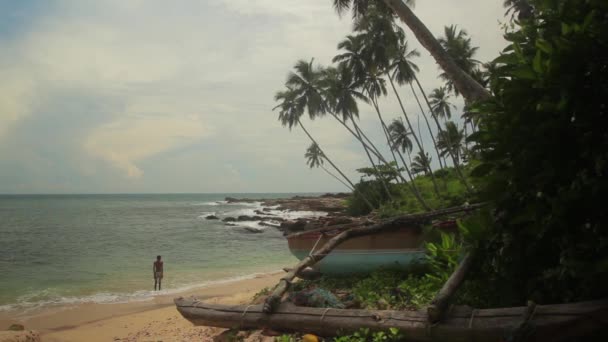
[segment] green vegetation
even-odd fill
[[[408,213],[414,213],[426,211],[425,209],[408,187],[402,184],[389,183],[389,188],[392,195],[390,199],[383,190],[381,184],[367,175],[364,179],[355,185],[359,192],[366,194],[366,198],[370,199],[373,206],[378,212],[379,217],[386,218]],[[445,168],[435,172],[435,177],[439,183],[440,193],[439,197],[434,191],[434,186],[430,175],[420,175],[413,179],[413,183],[420,191],[420,193],[426,203],[433,208],[442,208],[460,205],[473,199],[467,193],[466,188],[459,178],[454,168]],[[356,195],[348,199],[347,204],[347,210],[349,214],[355,216],[368,214],[372,210]]]
[[[365,342],[369,341],[374,342],[392,342],[403,341],[404,337],[402,333],[398,329],[394,328],[390,328],[388,331],[370,332],[369,329],[361,329],[357,332],[351,335],[346,335],[333,338],[333,342]]]
[[[335,7],[340,14],[352,9],[355,31],[339,44],[340,53],[334,59],[338,66],[318,69],[293,98],[293,113],[301,115],[312,100],[316,109],[308,112],[311,119],[328,114],[352,134],[361,145],[371,165],[358,170],[363,176],[358,184],[345,180],[354,190],[347,207],[352,215],[364,215],[375,209],[380,217],[425,211],[472,202],[487,201],[487,208],[459,222],[460,231],[457,236],[443,235],[427,244],[429,258],[425,272],[406,272],[402,270],[380,270],[368,276],[355,276],[345,279],[324,277],[314,282],[300,282],[295,288],[316,287],[349,292],[355,305],[366,308],[418,308],[428,303],[451,273],[465,250],[475,251],[476,258],[468,278],[458,292],[454,301],[477,307],[518,306],[530,299],[542,305],[608,297],[608,218],[602,199],[608,190],[608,136],[605,128],[608,124],[608,61],[608,3],[604,0],[531,0],[503,1],[512,20],[504,26],[508,45],[497,59],[483,64],[475,59],[476,48],[467,32],[454,25],[445,27],[443,38],[432,37],[407,5],[412,1],[395,1],[390,9],[381,2],[358,0],[334,0]],[[410,50],[397,18],[412,30],[442,69],[439,76],[447,83],[427,96],[416,75],[418,68],[412,61],[419,53]],[[358,125],[358,103],[370,105],[378,117],[391,156],[385,157]],[[405,93],[401,87],[409,87],[409,92],[417,102],[435,150],[425,151],[404,107]],[[388,85],[401,106],[403,116],[385,123],[380,100],[389,95]],[[450,95],[463,97],[466,106],[461,110],[462,126],[451,120],[458,110],[449,102]],[[337,341],[372,341],[375,337],[361,333],[339,337]],[[435,124],[432,128],[425,112]],[[434,169],[433,157],[440,168]]]
[[[529,299],[542,303],[567,302],[608,296],[608,229],[604,199],[608,186],[608,136],[605,128],[607,124],[608,72],[608,2],[599,0],[537,0],[527,2],[524,20],[506,27],[506,37],[510,44],[493,63],[495,67],[489,77],[493,97],[472,107],[473,119],[479,123],[479,131],[470,137],[481,163],[472,173],[485,183],[479,198],[493,202],[496,214],[491,229],[478,246],[481,253],[475,275],[490,280],[505,305],[519,304]]]

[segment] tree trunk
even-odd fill
[[[382,175],[379,171],[376,165],[370,155],[367,146],[363,143],[363,147],[367,157],[371,164],[377,175],[376,176],[380,181],[389,199],[392,201],[392,195],[389,190],[388,187],[387,183]],[[362,141],[361,138],[361,134],[359,130],[358,126],[355,125],[355,129],[358,135],[360,141]]]
[[[337,180],[349,189],[349,190],[354,191],[354,189],[349,185],[345,183],[345,182],[321,165],[319,165],[324,171],[335,179]]]
[[[435,323],[441,320],[444,316],[450,300],[464,281],[466,276],[472,265],[473,254],[467,253],[454,271],[427,308],[428,318],[430,323]]]
[[[360,132],[361,136],[360,136],[347,125],[345,121],[342,120],[334,114],[330,113],[333,117],[355,137],[358,141],[381,161],[386,164],[386,160],[384,158],[373,144],[361,130],[359,127],[358,131]],[[356,124],[353,119],[354,126],[357,131]],[[367,142],[363,141],[362,136]]]
[[[414,132],[412,125],[407,115],[401,99],[397,91],[393,81],[391,77],[388,77],[393,90],[398,100],[401,109],[409,128],[420,151],[424,154],[425,152],[423,147],[420,141]],[[429,164],[429,170],[434,189],[438,197],[440,196],[438,187],[433,172]]]
[[[487,99],[491,97],[490,93],[481,85],[459,67],[443,48],[427,27],[423,23],[402,0],[383,0],[391,8],[392,8],[404,23],[408,26],[422,46],[428,51],[453,82],[455,86],[465,99],[472,102]]]
[[[367,198],[359,191],[357,191],[355,186],[345,174],[336,166],[322,149],[320,145],[316,141],[305,128],[298,118],[298,123],[302,129],[308,137],[319,149],[326,159],[330,164],[346,181],[353,189],[353,192],[359,194],[367,205],[370,207],[370,210],[373,210],[374,208]]]
[[[409,85],[417,103],[418,103],[420,109],[428,130],[431,136],[432,141],[436,151],[440,168],[444,168],[443,167],[440,156],[439,157],[440,152],[438,148],[437,143],[430,124],[423,108],[412,84],[410,83]]]
[[[472,190],[466,179],[463,174],[457,159],[455,157],[451,148],[448,148],[448,151],[453,160],[455,170],[461,181],[466,188],[467,192],[472,193]],[[417,77],[414,75],[415,80],[419,89],[420,89],[422,93],[426,103],[430,110],[435,123],[436,123],[439,134],[443,131],[436,116],[432,111],[432,107]],[[446,132],[446,138],[448,139],[448,143],[451,147],[451,143],[449,140],[449,136]]]

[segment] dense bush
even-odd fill
[[[472,138],[482,162],[472,173],[486,182],[480,198],[494,202],[496,221],[491,232],[480,245],[481,255],[478,276],[493,280],[492,285],[503,300],[519,305],[529,298],[542,303],[563,302],[608,296],[608,212],[603,201],[608,189],[608,47],[608,1],[601,0],[532,0],[534,12],[531,17],[511,27],[505,37],[511,43],[496,60],[490,79],[493,98],[473,108],[481,128]]]
[[[421,212],[426,211],[407,185],[391,183],[387,185],[390,190],[391,197],[387,196],[382,183],[378,180],[363,180],[356,185],[359,194],[365,194],[370,201],[378,211],[380,217],[384,218],[404,214]],[[445,168],[435,172],[435,176],[440,192],[440,197],[436,193],[430,176],[426,175],[419,175],[414,179],[414,183],[419,190],[426,203],[432,208],[435,209],[461,205],[470,199],[465,187],[459,179],[453,168]],[[356,193],[348,200],[347,205],[348,213],[352,215],[363,215],[367,214],[371,211],[365,202]],[[469,171],[465,166],[465,172]]]

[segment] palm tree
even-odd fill
[[[459,162],[462,156],[463,152],[463,145],[465,138],[463,131],[459,129],[457,125],[453,121],[449,121],[445,123],[445,130],[439,133],[438,140],[438,144],[441,149],[441,155],[444,156],[451,153],[454,156],[455,162]]]
[[[413,131],[413,128],[408,118],[400,97],[393,83],[393,79],[400,85],[409,84],[412,92],[413,93],[420,108],[430,134],[437,153],[438,153],[437,145],[432,131],[430,125],[414,89],[412,83],[415,79],[417,82],[416,74],[419,70],[418,66],[411,60],[420,55],[416,50],[409,50],[407,40],[399,43],[395,53],[392,57],[392,60],[389,68],[393,71],[389,78],[392,86],[410,130]],[[420,150],[425,151],[420,141],[415,137],[416,144]],[[444,168],[443,167],[440,157],[439,160],[440,168]],[[432,178],[434,181],[434,174]]]
[[[448,101],[450,97],[445,87],[440,87],[433,90],[429,96],[429,101],[432,108],[432,113],[437,117],[442,119],[447,120],[451,119],[451,108],[457,108]]]
[[[325,108],[323,98],[319,90],[321,78],[321,72],[320,68],[314,68],[313,63],[314,59],[310,59],[310,63],[300,59],[294,66],[295,72],[290,72],[286,82],[286,86],[294,91],[297,97],[301,99],[308,110],[309,117],[313,119],[317,116],[325,113]]]
[[[388,130],[392,140],[393,144],[390,148],[397,149],[401,149],[405,153],[411,153],[413,146],[412,142],[409,136],[414,134],[406,128],[401,118],[398,119],[394,119],[392,123],[389,125]]]
[[[470,75],[472,74],[479,62],[473,58],[479,47],[472,47],[471,39],[465,30],[459,30],[456,25],[444,26],[444,37],[437,39],[444,49],[451,57],[458,66],[465,72]],[[457,96],[460,94],[454,83],[447,73],[443,72],[439,76],[446,81],[447,90],[454,92]]]
[[[324,157],[328,162],[353,189],[356,189],[351,180],[343,173],[327,155],[301,122],[301,117],[307,109],[309,117],[313,118],[320,113],[324,112],[325,108],[323,100],[317,89],[318,83],[320,79],[319,74],[313,66],[312,61],[309,63],[300,59],[296,64],[294,68],[296,72],[290,72],[287,79],[286,86],[287,90],[276,93],[275,100],[280,102],[274,109],[279,108],[279,120],[283,126],[287,126],[290,130],[296,125],[300,126],[307,136],[320,150]],[[374,206],[362,195],[363,199],[372,210]]]
[[[420,151],[419,151],[414,158],[411,164],[411,172],[415,174],[424,173],[426,176],[429,172],[431,161],[431,157],[429,157],[428,153],[424,153]]]
[[[454,85],[463,96],[470,101],[474,101],[491,98],[490,93],[480,85],[469,75],[459,67],[447,52],[443,48],[430,31],[411,10],[410,6],[413,6],[414,1],[410,0],[384,0],[383,3],[391,9],[410,29],[413,32],[417,39],[431,54],[447,75],[452,81]],[[352,8],[353,17],[359,17],[365,13],[372,2],[368,0],[333,0],[334,7],[340,15]]]
[[[347,120],[351,120],[355,126],[355,133],[349,129],[362,144],[366,154],[372,166],[376,171],[376,175],[382,177],[381,173],[377,172],[377,167],[372,158],[369,151],[369,147],[362,139],[360,130],[357,125],[354,118],[358,116],[359,112],[357,103],[357,99],[368,102],[366,97],[362,93],[358,91],[359,81],[355,80],[352,73],[348,67],[342,64],[335,68],[329,68],[323,71],[324,77],[320,83],[322,87],[325,98],[326,107],[330,112],[343,116],[341,121],[335,114],[334,117],[346,127]],[[392,196],[385,179],[379,178],[388,197],[391,198]]]
[[[345,186],[352,191],[354,190],[350,185],[346,183],[326,168],[324,166],[324,162],[325,156],[322,151],[317,144],[313,143],[307,148],[305,155],[307,165],[311,168],[320,167],[328,174],[337,180]]]

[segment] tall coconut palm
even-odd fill
[[[356,124],[355,119],[359,113],[357,100],[368,102],[366,97],[358,90],[359,82],[355,80],[351,71],[346,65],[342,64],[335,68],[328,68],[323,71],[324,77],[321,84],[325,98],[326,108],[333,113],[342,116],[342,120],[338,120],[346,127],[346,121],[351,120],[355,126],[355,132],[351,131],[362,144],[366,154],[370,162],[381,182],[388,197],[392,197],[386,180],[382,178],[382,174],[378,172],[377,167],[372,158],[369,151],[369,147],[362,139],[360,130]],[[334,118],[339,119],[335,115]]]
[[[429,96],[429,101],[432,107],[432,113],[437,117],[442,119],[447,120],[451,119],[451,109],[456,107],[448,101],[450,97],[445,87],[440,87],[433,90]]]
[[[330,171],[324,166],[324,161],[325,157],[322,151],[316,143],[312,143],[307,149],[304,156],[305,156],[307,165],[311,168],[319,168],[319,167],[332,177],[337,180],[345,186],[352,191],[355,190],[348,184],[341,179]]]
[[[419,151],[415,156],[411,164],[411,169],[412,173],[416,174],[423,173],[426,175],[428,175],[431,162],[431,157],[426,153]]]
[[[413,12],[409,6],[413,6],[414,1],[410,0],[383,0],[384,4],[392,9],[395,14],[407,25],[414,34],[419,42],[429,51],[434,58],[454,84],[454,85],[463,96],[470,101],[475,101],[489,98],[491,96],[489,92],[480,85],[469,75],[459,67],[451,57],[443,48],[431,32]],[[341,14],[351,9],[354,17],[358,17],[364,14],[372,2],[368,0],[333,0],[334,7],[339,14]]]
[[[406,128],[401,118],[398,119],[394,119],[388,128],[390,134],[393,142],[391,148],[396,149],[401,149],[402,152],[406,153],[410,153],[413,149],[413,145],[411,139],[408,137],[414,134]]]
[[[356,189],[351,180],[343,173],[321,148],[317,142],[308,131],[302,123],[301,118],[306,109],[310,118],[313,119],[318,115],[326,111],[325,104],[321,95],[318,90],[320,78],[320,74],[313,66],[313,61],[307,62],[301,59],[294,67],[295,71],[288,74],[286,85],[287,90],[278,92],[275,96],[275,101],[279,102],[275,109],[279,108],[279,119],[283,126],[287,126],[290,130],[296,125],[300,126],[307,136],[321,151],[328,162],[353,189]],[[371,209],[374,207],[363,195],[362,197]]]
[[[455,162],[459,162],[462,157],[465,137],[463,130],[460,130],[456,124],[451,121],[445,122],[445,129],[439,133],[438,140],[438,144],[441,149],[441,155],[444,156],[450,154],[450,153],[455,156]]]
[[[420,103],[411,83],[412,78],[418,68],[410,59],[418,55],[418,51],[409,51],[403,30],[394,23],[391,16],[381,11],[377,11],[377,5],[370,8],[365,16],[356,21],[355,25],[355,29],[362,33],[361,35],[365,37],[364,43],[363,54],[365,62],[376,70],[383,70],[389,80],[400,105],[402,112],[411,131],[413,132],[413,128],[394,84],[393,77],[400,84],[409,83],[419,105]],[[420,107],[437,152],[436,144],[432,130],[422,107]],[[438,196],[440,195],[438,187],[432,170],[429,170],[435,190]],[[422,142],[416,136],[414,137],[419,149],[424,150]],[[379,113],[379,121],[383,121]],[[443,167],[441,161],[439,161],[440,167]],[[387,141],[390,137],[387,132]],[[403,161],[403,155],[399,156]],[[386,125],[382,124],[385,130]],[[368,66],[368,70],[372,69]]]
[[[456,25],[444,26],[444,36],[437,39],[444,49],[461,69],[471,76],[479,62],[473,58],[479,47],[473,47],[472,44],[471,39],[466,31],[459,29]],[[446,81],[446,86],[449,91],[453,91],[457,96],[460,95],[458,88],[454,86],[454,82],[450,77],[448,73],[444,72],[440,74],[441,78]]]
[[[401,118],[397,119],[394,119],[392,123],[388,126],[388,131],[390,135],[392,144],[390,147],[395,150],[401,149],[401,152],[410,154],[413,148],[412,142],[409,138],[409,136],[414,134],[406,128]],[[405,170],[410,180],[409,184],[412,191],[418,200],[420,201],[424,208],[428,208],[428,204],[426,204],[421,194],[414,181],[413,174],[408,166],[407,162],[403,159],[403,155],[400,153],[399,155]]]
[[[343,72],[350,71],[350,76],[342,78],[341,82],[352,81],[350,85],[345,87],[350,91],[354,91],[361,86],[363,78],[365,78],[366,70],[365,58],[363,54],[364,44],[364,37],[361,35],[348,35],[345,39],[338,44],[338,50],[343,51],[343,53],[336,55],[332,61],[339,64],[339,68],[343,68]],[[355,128],[356,133],[355,136],[362,144],[367,145],[371,152],[380,160],[387,164],[385,159],[371,141],[359,127],[354,119],[355,116],[358,117],[358,109],[356,112],[342,113],[342,121],[347,122],[350,120]],[[369,103],[368,99],[361,93],[365,99],[364,102]],[[363,98],[358,99],[363,100]]]
[[[393,78],[399,85],[409,84],[412,92],[416,98],[416,100],[420,107],[424,119],[432,139],[433,144],[437,153],[438,153],[437,145],[431,127],[424,111],[421,106],[415,91],[413,87],[412,82],[417,79],[416,74],[419,70],[418,66],[411,60],[420,55],[416,50],[409,50],[407,41],[404,41],[399,43],[395,53],[392,57],[390,68],[392,72],[389,78],[392,82]],[[394,85],[391,83],[407,123],[412,132],[413,128],[410,123],[399,95]],[[424,151],[424,148],[421,143],[416,137],[415,140],[420,150]],[[440,168],[444,168],[440,158],[438,157]],[[434,174],[432,178],[434,182]]]

